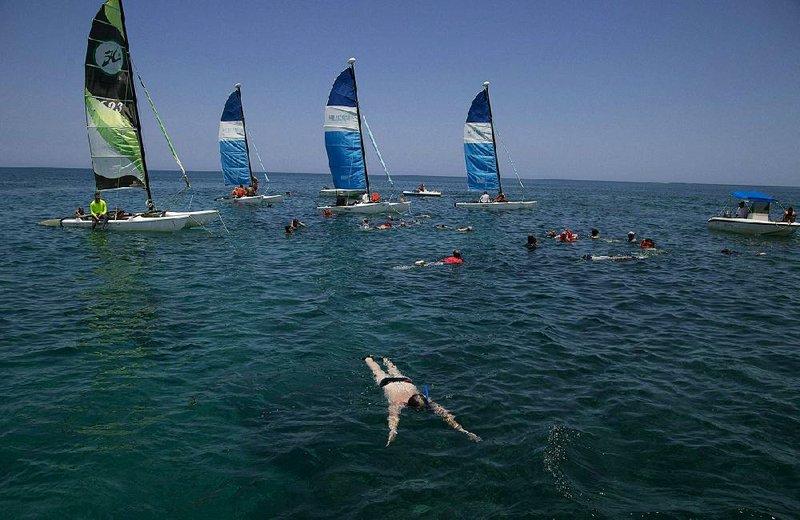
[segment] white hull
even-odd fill
[[[253,196],[248,196],[235,198],[229,197],[224,197],[217,200],[221,202],[232,203],[235,205],[257,205],[265,203],[267,204],[284,202],[283,195],[257,195]]]
[[[395,203],[389,202],[378,202],[376,203],[370,202],[368,203],[357,203],[353,205],[343,206],[321,206],[316,209],[324,212],[328,210],[333,214],[339,215],[354,214],[364,215],[367,214],[386,214],[405,213],[409,211],[410,207],[410,202],[399,202]]]
[[[404,191],[401,193],[405,196],[430,197],[441,197],[442,193],[438,191],[432,191],[426,190],[424,191]]]
[[[184,216],[187,217],[186,227],[189,228],[204,226],[218,219],[219,211],[215,209],[211,210],[188,211],[184,212],[180,211],[166,211],[164,215],[169,217],[173,216],[180,217]]]
[[[318,196],[329,197],[336,197],[338,196],[353,197],[357,198],[367,191],[364,189],[321,189]]]
[[[489,211],[497,211],[523,209],[532,208],[538,201],[509,201],[507,202],[490,202],[486,203],[472,202],[461,202],[455,203],[455,207],[469,209],[479,209]]]
[[[174,215],[155,216],[151,217],[139,214],[129,218],[120,220],[110,220],[103,224],[98,224],[96,229],[115,231],[132,231],[139,232],[143,231],[162,232],[170,232],[180,230],[187,226],[189,217],[185,215],[178,216]],[[92,222],[91,218],[85,219],[68,218],[58,221],[60,226],[64,227],[92,229]]]
[[[708,221],[708,225],[709,229],[753,236],[788,236],[797,231],[800,227],[800,223],[777,222],[762,220],[736,218],[716,217],[711,217]]]

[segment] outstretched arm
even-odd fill
[[[393,403],[389,405],[388,412],[388,418],[389,434],[386,446],[387,446],[396,438],[397,434],[397,428],[399,424],[400,416],[400,412],[403,406]]]
[[[367,365],[371,370],[376,380],[376,384],[380,384],[380,382],[386,377],[386,375],[378,364],[373,360],[371,356],[368,356],[363,359]]]
[[[454,429],[467,435],[469,439],[475,442],[480,442],[481,438],[475,434],[466,430],[456,421],[454,416],[446,409],[434,401],[429,401],[429,404],[433,411],[443,419],[448,425]]]

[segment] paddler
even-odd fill
[[[478,443],[482,438],[464,429],[456,420],[454,416],[442,406],[422,394],[409,378],[404,376],[388,358],[383,358],[383,362],[387,369],[388,374],[383,371],[378,363],[373,360],[372,356],[365,356],[364,360],[373,373],[377,385],[383,389],[385,397],[389,403],[388,418],[389,434],[386,447],[397,437],[397,428],[399,424],[401,410],[406,406],[419,410],[430,408],[438,415],[451,427],[467,435],[469,439]]]

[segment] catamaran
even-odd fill
[[[730,195],[740,201],[739,206],[735,208],[728,206],[724,209],[720,216],[713,216],[708,221],[709,229],[748,235],[765,236],[788,236],[800,229],[800,223],[795,222],[770,220],[770,208],[772,203],[778,203],[777,199],[764,193],[753,191],[736,191]]]
[[[142,138],[141,129],[123,8],[121,0],[106,0],[94,18],[89,36],[85,65],[85,108],[90,151],[97,190],[114,190],[132,188],[144,188],[147,196],[147,213],[113,214],[103,227],[110,230],[151,231],[174,231],[187,227],[203,225],[217,218],[218,210],[188,211],[157,211],[152,197]],[[92,216],[46,220],[40,224],[92,228]],[[170,148],[184,176],[185,184],[189,187],[188,179],[153,105],[154,112]]]
[[[228,98],[221,117],[219,129],[219,138],[220,154],[223,173],[223,179],[226,186],[237,186],[249,184],[255,188],[259,184],[253,173],[250,158],[248,139],[241,97],[241,84],[237,83],[234,90]],[[229,196],[216,199],[220,201],[246,205],[280,202],[284,201],[282,195],[250,195],[252,196],[235,197]]]
[[[323,213],[340,214],[369,214],[402,213],[409,211],[410,202],[393,202],[376,200],[377,194],[371,192],[366,164],[354,66],[355,58],[350,58],[346,69],[342,71],[333,84],[325,110],[325,142],[329,165],[334,185],[337,190],[358,190],[366,195],[368,201],[357,200],[351,204],[345,194],[338,194],[336,205],[318,207]],[[376,146],[379,159],[383,162]]]
[[[487,192],[491,190],[497,190],[499,194],[503,193],[498,159],[496,151],[496,140],[489,95],[489,82],[485,81],[481,90],[472,102],[464,128],[464,148],[468,186],[470,190]],[[456,202],[455,206],[461,208],[489,210],[504,210],[529,208],[536,204],[536,201],[493,201],[489,200],[485,202]],[[517,175],[520,186],[524,187]]]

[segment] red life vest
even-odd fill
[[[237,198],[238,194],[237,196],[238,191],[236,187],[234,187],[231,193],[231,197],[236,198]]]
[[[451,257],[447,257],[442,259],[441,261],[445,263],[454,264],[461,264],[463,263],[463,259],[452,256]]]

